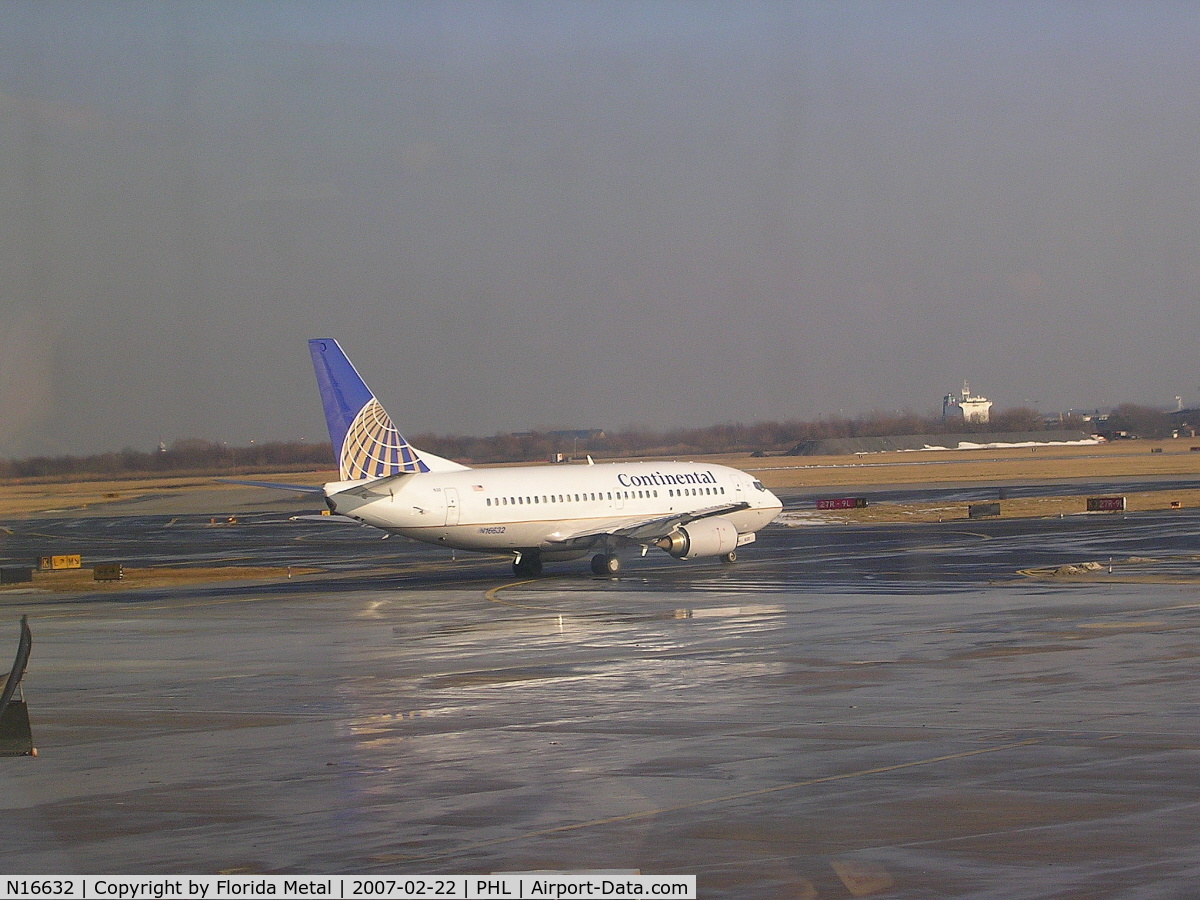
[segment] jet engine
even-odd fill
[[[737,548],[738,533],[736,526],[727,519],[719,517],[711,517],[696,520],[684,526],[680,526],[674,531],[656,542],[656,546],[678,559],[687,559],[728,554]]]

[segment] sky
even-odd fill
[[[479,435],[536,429],[665,428],[941,409],[941,398],[967,381],[1000,409],[1027,405],[1048,413],[1128,402],[1200,406],[1200,4],[1147,2],[569,2],[36,2],[0,5],[0,458],[150,448],[187,437],[245,445],[251,441],[327,439],[305,339],[336,337],[403,432]]]

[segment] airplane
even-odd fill
[[[331,512],[410,539],[459,550],[512,554],[512,572],[519,577],[540,577],[544,562],[574,560],[593,552],[591,571],[598,575],[615,575],[621,570],[617,550],[657,548],[680,560],[717,556],[724,563],[735,562],[738,548],[755,540],[756,534],[782,510],[782,502],[758,480],[738,469],[713,464],[685,462],[628,462],[585,465],[471,468],[413,447],[406,441],[335,339],[319,338],[308,342],[340,478],[319,488]]]

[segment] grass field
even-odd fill
[[[1200,442],[1196,438],[1161,441],[1125,441],[1099,445],[982,450],[897,452],[856,457],[777,457],[742,462],[771,489],[846,489],[847,494],[869,494],[871,488],[880,485],[918,487],[922,485],[1024,484],[1085,478],[1097,480],[1154,477],[1200,478],[1200,451],[1192,451]],[[861,509],[822,513],[822,520],[861,523],[907,521],[939,521],[967,517],[967,504],[923,503],[884,503]],[[1004,500],[1001,504],[1002,518],[1071,515],[1085,512],[1087,496],[1069,492],[1055,496]],[[1162,510],[1200,506],[1200,490],[1144,490],[1126,495],[1127,511]]]
[[[214,477],[177,476],[121,480],[83,480],[67,483],[12,483],[0,485],[0,518],[60,512],[66,514],[87,510],[97,512],[108,506],[114,515],[120,513],[122,506],[148,496],[180,498],[183,513],[183,498],[197,491],[225,493],[232,497],[235,493],[245,491],[244,487],[220,482]],[[337,477],[335,472],[322,472],[251,476],[256,480],[275,481],[292,484],[319,484]],[[263,496],[274,496],[273,492],[263,489]],[[220,511],[219,506],[214,506],[212,511]]]
[[[1041,481],[1065,479],[1158,476],[1200,476],[1200,451],[1191,451],[1192,446],[1200,447],[1200,438],[1157,441],[1124,441],[1091,446],[1068,446],[986,450],[896,452],[849,457],[771,457],[764,459],[741,458],[730,463],[754,472],[770,488],[894,485],[1012,481]]]

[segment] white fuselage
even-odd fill
[[[481,469],[401,475],[368,481],[334,482],[324,487],[332,511],[420,541],[474,551],[564,550],[571,545],[585,546],[600,539],[589,532],[610,531],[651,519],[726,506],[738,508],[720,514],[735,525],[739,534],[751,535],[771,521],[782,509],[781,502],[750,475],[729,467],[699,463],[659,463],[642,462],[595,465],[563,465]]]

